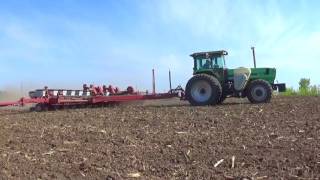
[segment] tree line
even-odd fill
[[[299,82],[299,89],[297,89],[297,90],[291,87],[292,88],[287,88],[286,92],[282,93],[282,95],[289,96],[320,96],[320,86],[318,85],[311,85],[310,80],[309,78],[301,78]]]

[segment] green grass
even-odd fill
[[[296,90],[292,88],[287,88],[286,92],[280,93],[281,95],[286,96],[320,96],[320,88],[316,86],[312,86],[309,88],[302,88],[298,90]]]

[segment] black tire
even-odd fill
[[[218,104],[222,104],[227,97],[227,94],[226,96],[223,92],[218,102],[216,103]]]
[[[250,83],[247,88],[246,93],[248,100],[252,103],[266,103],[270,102],[272,95],[272,88],[269,82],[262,80],[258,79],[260,80],[255,80],[251,82]]]
[[[36,104],[35,108],[34,106],[34,111],[39,112],[44,111],[48,111],[48,107],[47,104],[43,104],[39,103],[40,104]]]
[[[39,112],[40,112],[44,109],[42,109],[42,104],[36,104],[35,108],[34,106],[34,111]]]
[[[199,74],[194,76],[188,81],[188,82],[186,86],[186,98],[190,103],[191,105],[196,106],[214,105],[218,103],[220,99],[222,93],[222,89],[221,85],[218,80],[214,77],[206,74]]]

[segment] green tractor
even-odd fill
[[[251,103],[265,103],[270,102],[273,90],[277,90],[280,92],[284,92],[286,88],[285,84],[275,84],[276,70],[275,68],[244,68],[242,67],[234,69],[227,69],[225,65],[225,57],[229,54],[224,50],[219,51],[201,52],[191,54],[190,56],[194,59],[193,77],[187,82],[185,96],[191,105],[198,106],[221,104],[227,97],[237,97],[242,98],[247,97]],[[255,62],[254,49],[252,47],[254,59],[254,64]]]

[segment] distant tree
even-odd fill
[[[294,90],[296,89],[290,88],[290,87],[286,89],[286,92],[281,93],[282,95],[287,96],[320,96],[320,85],[311,85],[310,83],[310,79],[305,78],[301,78],[299,82],[299,90]]]
[[[310,79],[305,78],[301,78],[299,82],[299,90],[308,90],[310,86]]]

